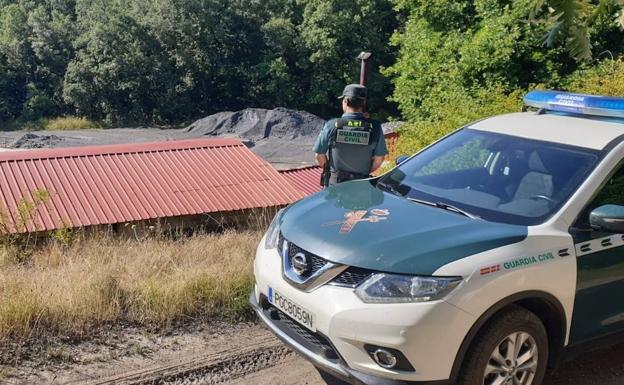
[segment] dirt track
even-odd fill
[[[3,378],[0,366],[0,384],[98,385],[119,384],[198,385],[323,385],[324,383],[311,365],[287,349],[268,332],[260,326],[247,324],[231,326],[226,324],[219,324],[181,334],[164,336],[148,335],[141,331],[125,332],[111,343],[111,335],[107,336],[107,346],[96,346],[92,343],[67,349],[65,362],[51,362],[49,358],[41,363],[26,362],[12,368],[11,375]],[[588,354],[572,362],[564,363],[557,372],[549,377],[544,385],[624,385],[624,345]]]
[[[563,365],[545,381],[544,385],[624,385],[624,345],[617,348],[593,353]],[[235,380],[223,383],[225,385],[320,385],[324,384],[312,366],[299,357],[290,356],[276,366],[256,372]],[[203,384],[201,381],[194,384]]]

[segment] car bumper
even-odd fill
[[[343,363],[341,359],[335,360],[328,359],[308,348],[305,343],[298,338],[290,335],[281,328],[280,328],[267,310],[262,308],[256,299],[255,291],[250,294],[250,303],[260,320],[285,344],[319,369],[337,378],[354,385],[450,385],[449,380],[421,382],[423,381],[406,381],[383,378],[364,373],[351,369]]]
[[[256,284],[250,299],[252,305],[258,316],[279,338],[318,368],[350,383],[361,385],[448,384],[455,358],[463,339],[475,321],[474,317],[456,307],[445,302],[379,305],[364,304],[355,294],[353,289],[326,285],[308,293],[296,289],[282,278],[280,257],[276,250],[265,250],[262,242],[257,251],[254,269]],[[270,305],[266,299],[269,286],[314,314],[317,333],[311,333],[296,324]],[[366,349],[366,344],[399,350],[414,368],[413,371],[384,369],[375,363]]]

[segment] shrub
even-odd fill
[[[60,118],[47,119],[42,122],[42,129],[47,130],[75,130],[86,129],[99,128],[100,126],[91,121],[84,117],[58,117]]]
[[[419,120],[405,124],[399,131],[401,135],[397,145],[396,155],[410,155],[442,137],[467,124],[485,117],[508,112],[516,112],[521,111],[523,90],[518,90],[508,94],[499,85],[488,88],[480,88],[470,93],[459,91],[444,94],[437,100],[430,102],[437,104],[440,112],[440,119]]]
[[[585,67],[580,69],[570,76],[567,82],[567,88],[571,91],[591,94],[624,97],[624,58],[616,60],[604,60],[596,66],[590,67]]]

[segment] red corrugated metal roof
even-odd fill
[[[247,149],[242,143],[234,139],[195,139],[167,142],[19,151],[0,153],[0,220],[12,224],[26,222],[25,230],[50,230],[65,226],[76,227],[160,218],[284,205],[302,198],[304,194],[292,185],[270,165]],[[33,202],[36,190],[46,190],[51,197],[32,212],[32,220],[20,220],[20,202]]]
[[[280,173],[288,179],[293,186],[299,189],[303,194],[310,195],[321,190],[320,181],[322,170],[319,166],[315,166],[285,170],[280,170]]]

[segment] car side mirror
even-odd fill
[[[624,234],[624,206],[616,205],[605,205],[597,208],[592,211],[589,219],[591,227],[595,230],[612,233],[620,233]]]
[[[409,159],[409,156],[407,155],[401,155],[397,157],[395,161],[397,166]]]

